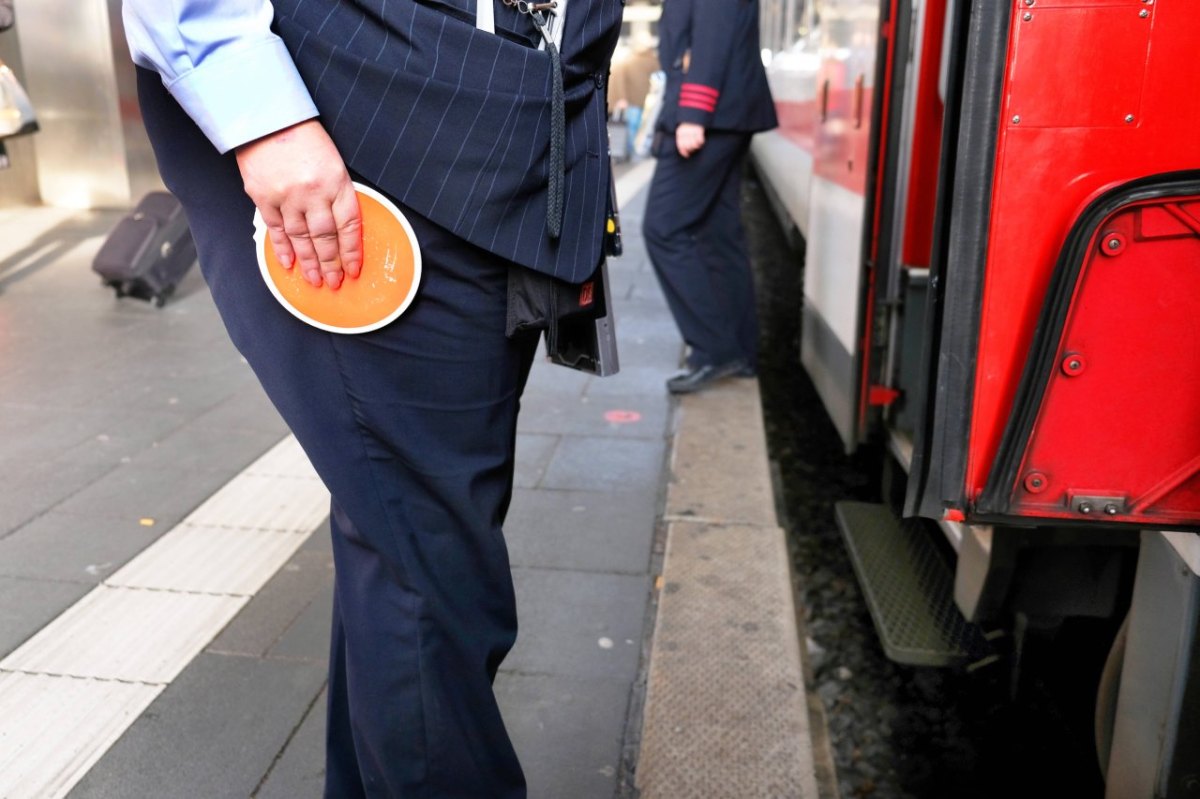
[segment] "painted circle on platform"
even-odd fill
[[[412,227],[398,207],[379,192],[355,182],[362,218],[364,259],[360,275],[357,279],[346,278],[336,291],[326,286],[314,287],[305,280],[299,268],[285,269],[276,256],[261,215],[257,210],[254,217],[256,250],[261,273],[272,294],[292,315],[317,328],[338,334],[355,334],[373,331],[385,326],[403,314],[415,297],[421,278],[421,253]]]

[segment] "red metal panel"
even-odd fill
[[[1122,126],[1134,122],[1140,114],[1151,28],[1149,13],[1145,3],[1126,1],[1118,7],[1048,8],[1038,3],[1017,16],[1010,84],[1010,115],[1024,127],[1071,127]]]
[[[938,93],[946,10],[945,0],[935,0],[927,5],[920,57],[917,74],[916,103],[904,233],[902,259],[905,266],[930,267],[940,160],[944,105]]]
[[[1185,201],[1174,199],[1121,211],[1101,226],[1081,272],[1059,348],[1056,370],[1050,380],[1017,481],[1012,508],[1017,514],[1079,519],[1089,516],[1153,525],[1196,523],[1200,516],[1200,312],[1200,197]]]
[[[1149,29],[1149,50],[1144,63],[1140,110],[1132,123],[1097,126],[1033,126],[1013,120],[1035,105],[1044,87],[1014,80],[1012,76],[1030,74],[1040,64],[1076,64],[1080,70],[1076,81],[1067,67],[1055,68],[1062,94],[1078,92],[1091,97],[1101,96],[1129,64],[1108,61],[1106,53],[1074,37],[1064,41],[1024,34],[1022,16],[1030,10],[1023,0],[1011,0],[1015,9],[1010,42],[1010,65],[997,157],[965,492],[971,501],[978,496],[991,470],[1033,337],[1051,273],[1070,226],[1092,199],[1115,187],[1144,176],[1200,167],[1200,103],[1195,102],[1195,67],[1200,48],[1200,17],[1191,3],[1130,0],[1078,3],[1036,1],[1037,15],[1090,12],[1091,28],[1108,26],[1139,42]],[[1082,467],[1098,454],[1081,445],[1072,467],[1064,461],[1062,468]],[[1131,288],[1127,299],[1130,304],[1153,303],[1156,295]],[[1144,373],[1143,379],[1167,380],[1168,372]],[[1110,451],[1107,458],[1128,459],[1129,451]],[[1167,386],[1146,385],[1147,397]],[[1138,447],[1158,447],[1158,440],[1139,442]],[[1142,412],[1141,406],[1123,408],[1126,415]],[[1181,369],[1197,372],[1195,359]],[[1165,357],[1153,352],[1141,354],[1144,359]],[[1184,371],[1169,377],[1178,381]]]

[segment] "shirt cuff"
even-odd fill
[[[197,67],[185,73],[166,87],[221,153],[225,153],[241,145],[303,121],[317,117],[319,113],[283,41],[277,36],[232,53],[219,55],[205,60]]]

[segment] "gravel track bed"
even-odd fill
[[[833,502],[845,499],[878,501],[878,461],[875,452],[845,457],[839,439],[798,359],[802,257],[790,250],[753,175],[744,191],[747,231],[757,275],[763,350],[761,373],[765,419],[771,456],[780,469],[799,594],[807,624],[809,665],[814,678],[810,689],[824,704],[842,798],[903,799],[1051,797],[1099,799],[1103,792],[1090,741],[1088,681],[1061,654],[1071,643],[1060,638],[1044,659],[1051,665],[1029,678],[1019,701],[1010,700],[1010,671],[1005,661],[973,672],[897,666],[884,657],[834,520]],[[1078,686],[1085,683],[1069,710],[1063,710],[1064,685]]]

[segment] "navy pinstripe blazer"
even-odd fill
[[[621,22],[622,0],[571,0],[563,33],[562,50],[567,121],[565,198],[562,235],[551,240],[546,225],[552,77],[549,54],[534,49],[538,36],[526,17],[495,0],[496,35],[475,29],[475,0],[275,0],[275,29],[287,45],[321,113],[323,121],[351,170],[411,208],[474,244],[523,265],[575,283],[587,279],[600,262],[609,177],[604,84]]]

